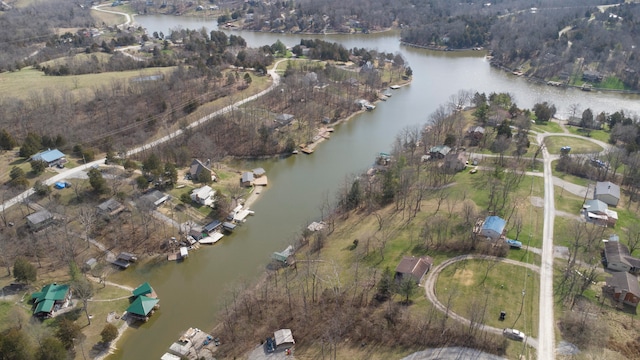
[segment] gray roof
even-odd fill
[[[260,167],[252,170],[254,176],[258,177],[263,175],[267,172],[262,168]]]
[[[47,210],[43,209],[27,216],[27,218],[28,222],[34,225],[36,225],[52,219],[53,215]]]
[[[115,200],[115,199],[112,198],[98,205],[98,209],[104,212],[110,213],[122,207],[122,204]]]
[[[250,182],[254,181],[254,176],[252,172],[244,172],[241,177],[241,183]]]
[[[595,191],[595,195],[601,195],[608,194],[613,196],[618,199],[620,199],[620,187],[617,185],[611,182],[607,181],[608,182],[597,182],[596,185]]]
[[[294,115],[283,113],[278,115],[277,115],[275,119],[278,122],[282,124],[287,124],[294,120]]]
[[[212,171],[207,165],[203,164],[200,160],[196,159],[194,159],[191,164],[190,167],[189,173],[192,179],[197,179],[199,174],[205,169],[209,171],[213,175]]]
[[[608,208],[608,205],[602,201],[597,199],[592,199],[594,200],[587,200],[584,205],[584,206],[588,212],[599,213],[600,213],[604,214]]]
[[[618,241],[609,241],[605,243],[605,256],[609,262],[614,261],[618,261],[633,267],[640,268],[640,259],[631,256],[627,246]]]
[[[623,290],[627,290],[636,296],[640,297],[640,287],[638,283],[638,279],[633,275],[627,272],[617,272],[612,274],[612,277],[606,279],[606,284],[615,288],[615,292],[618,293]]]

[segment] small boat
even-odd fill
[[[392,93],[391,92],[387,90],[388,91],[386,91],[382,94],[388,98],[392,96]]]
[[[367,109],[365,110],[371,111],[375,109],[376,107],[375,105],[368,103],[363,106]]]
[[[401,87],[398,85],[392,85],[391,84],[390,89],[395,90],[399,89]]]
[[[306,147],[301,150],[301,151],[306,154],[311,154],[315,151],[313,149],[307,148]]]
[[[293,150],[292,153],[294,155],[298,154],[299,153],[298,150]]]

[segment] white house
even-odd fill
[[[606,181],[608,182],[597,182],[596,185],[594,195],[594,199],[597,199],[611,206],[617,206],[620,199],[620,187],[612,182]]]
[[[209,186],[204,186],[193,190],[191,194],[191,198],[193,201],[202,205],[209,206],[213,204],[214,202],[215,191]]]

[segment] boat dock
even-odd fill
[[[194,360],[203,358],[206,359],[214,359],[215,348],[220,345],[220,341],[217,337],[215,338],[211,335],[204,332],[197,328],[189,328],[179,339],[170,346],[168,350],[161,358],[161,360],[190,359]]]

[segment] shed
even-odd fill
[[[105,215],[110,216],[114,216],[118,214],[124,210],[125,208],[121,203],[116,200],[112,198],[103,202],[97,206],[98,210],[99,213]]]
[[[617,206],[620,199],[620,187],[612,182],[607,181],[605,182],[597,182],[596,185],[594,195],[594,199],[598,199],[611,206]]]
[[[229,232],[231,232],[236,229],[236,225],[230,222],[224,222],[222,225],[223,229]]]
[[[27,223],[30,229],[35,231],[43,228],[53,223],[54,218],[51,212],[45,209],[44,209],[29,215],[26,217]]]
[[[254,179],[254,174],[251,172],[244,172],[241,177],[240,181],[242,186],[249,187],[253,185]]]
[[[85,269],[90,270],[94,268],[97,264],[97,260],[94,258],[89,258],[85,263]]]
[[[395,273],[395,279],[399,281],[409,278],[414,279],[416,283],[420,283],[425,274],[429,271],[432,265],[433,261],[431,257],[426,256],[422,257],[408,256],[404,256],[403,258],[396,268]]]
[[[492,240],[496,240],[500,238],[503,234],[506,226],[506,221],[498,216],[488,216],[485,220],[480,231],[480,235],[484,236]]]
[[[281,329],[274,332],[274,336],[276,347],[276,349],[290,348],[296,343],[293,337],[291,329]]]

